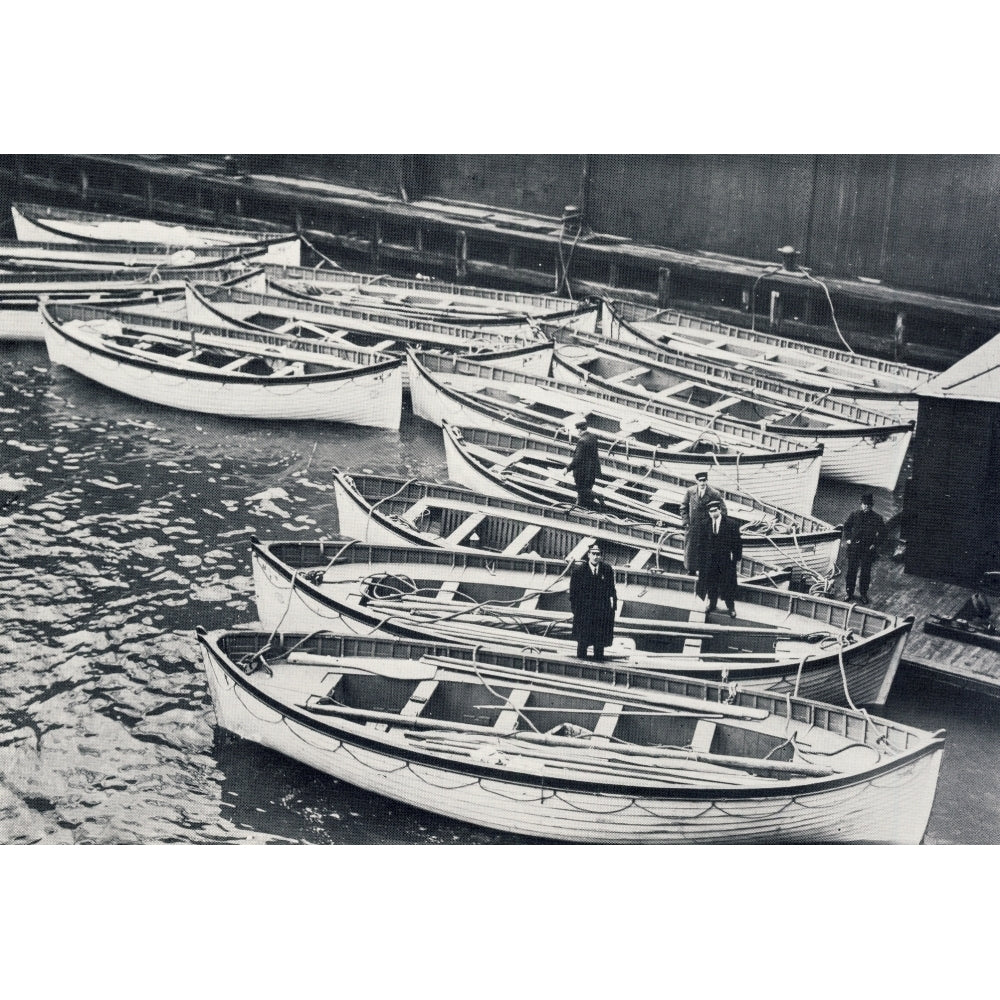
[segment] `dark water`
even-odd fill
[[[266,844],[517,844],[518,838],[473,828],[374,797],[215,728],[213,711],[192,632],[198,624],[211,630],[255,621],[247,543],[251,535],[310,538],[337,533],[329,471],[335,467],[444,479],[446,474],[439,430],[409,419],[399,434],[322,424],[278,425],[216,419],[150,406],[113,394],[49,364],[43,345],[0,345],[0,844]],[[1000,842],[998,706],[900,675],[885,714],[927,728],[949,730],[949,742],[927,842],[971,844]]]

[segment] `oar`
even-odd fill
[[[565,751],[583,751],[592,755],[597,751],[609,762],[616,755],[646,757],[657,759],[689,760],[747,771],[769,771],[791,776],[822,777],[833,775],[837,771],[805,764],[723,755],[717,755],[658,747],[645,747],[635,744],[616,743],[612,747],[606,744],[582,744],[579,737],[562,737],[523,731],[502,732],[494,727],[436,719],[425,719],[419,716],[403,717],[396,713],[354,708],[335,704],[325,705],[316,703],[311,705],[296,705],[298,709],[314,714],[364,719],[389,723],[404,728],[418,728],[483,734],[538,744]]]
[[[818,630],[810,632],[797,632],[765,625],[733,625],[709,623],[686,623],[682,621],[627,618],[617,618],[614,626],[620,635],[624,630],[635,633],[669,637],[709,639],[715,637],[771,637],[783,640],[815,643],[827,638],[837,638],[833,633]],[[461,614],[467,617],[478,615],[486,619],[506,617],[540,625],[571,625],[571,615],[520,609],[515,605],[509,605],[498,602],[465,605],[431,598],[410,597],[404,596],[395,599],[371,600],[366,606],[379,610],[390,610],[408,612],[438,612],[441,616],[448,617]]]
[[[465,675],[473,674],[480,678],[484,675],[502,677],[513,683],[519,680],[522,686],[529,682],[533,688],[543,685],[562,690],[569,688],[575,693],[623,704],[623,707],[642,707],[650,704],[667,706],[744,720],[762,721],[770,717],[771,713],[764,709],[733,705],[685,695],[677,695],[664,691],[621,686],[611,683],[534,671],[528,673],[519,669],[428,655],[423,660]],[[638,669],[634,672],[639,676],[656,676],[655,672]],[[603,665],[613,670],[615,665],[608,663]],[[632,672],[628,667],[625,672]]]
[[[530,772],[527,761],[533,761],[540,765],[535,774],[547,769],[571,770],[575,776],[591,774],[599,778],[612,777],[620,783],[630,779],[661,785],[667,781],[673,786],[702,787],[744,787],[749,777],[732,769],[707,770],[694,759],[679,759],[673,764],[659,758],[654,762],[630,761],[608,761],[592,757],[567,761],[528,746],[519,746],[515,752],[525,772]],[[482,740],[459,740],[442,733],[410,731],[403,734],[407,739],[416,740],[437,754],[468,758],[485,748]],[[510,754],[506,747],[500,752]]]
[[[623,743],[591,745],[581,744],[579,737],[564,737],[520,731],[509,734],[509,739],[592,752],[597,750],[610,761],[617,755],[630,756],[646,756],[656,758],[691,760],[703,763],[749,771],[765,770],[792,776],[825,777],[840,773],[830,768],[821,768],[810,764],[680,750]]]
[[[433,678],[437,671],[434,666],[417,660],[403,659],[383,660],[362,664],[352,661],[345,662],[343,658],[305,652],[292,652],[288,654],[287,661],[294,664],[321,666],[338,669],[344,672],[355,672],[380,676],[393,679],[416,680],[424,680]]]

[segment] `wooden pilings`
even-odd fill
[[[893,360],[900,361],[905,357],[906,345],[906,313],[901,311],[896,314],[893,339]]]
[[[769,320],[772,332],[780,332],[782,319],[782,305],[781,294],[778,290],[774,289],[770,291],[769,310]]]
[[[669,267],[662,267],[658,269],[657,280],[657,306],[661,308],[665,308],[670,305],[671,283],[671,272]]]

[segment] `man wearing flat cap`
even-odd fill
[[[873,494],[867,493],[860,498],[860,508],[849,515],[843,527],[843,543],[847,550],[847,566],[845,582],[847,600],[854,600],[855,584],[860,583],[860,599],[868,603],[872,564],[877,557],[879,545],[885,537],[886,526],[882,517],[873,511]]]
[[[698,570],[697,546],[700,526],[708,517],[707,504],[713,500],[721,501],[723,514],[728,512],[721,492],[708,484],[708,470],[700,470],[695,473],[695,484],[686,490],[680,509],[681,523],[685,531],[684,544],[684,569],[690,574],[696,574]]]
[[[698,529],[698,576],[695,591],[698,598],[707,598],[706,613],[716,612],[719,597],[725,602],[729,617],[736,618],[735,599],[737,588],[737,567],[742,556],[742,545],[739,523],[724,513],[722,499],[712,499],[707,504],[708,516]]]
[[[588,429],[586,417],[579,414],[574,420],[575,429],[578,436],[573,456],[567,468],[573,475],[577,493],[579,506],[590,509],[598,509],[598,503],[592,492],[595,481],[601,474],[601,470],[597,439]]]

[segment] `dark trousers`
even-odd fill
[[[593,659],[596,661],[604,661],[604,646],[593,644],[594,654]],[[588,647],[588,644],[582,643],[577,643],[577,658],[583,659],[586,658],[586,651]]]
[[[846,573],[845,585],[848,597],[853,597],[856,582],[860,583],[860,591],[862,598],[867,599],[870,582],[873,558],[871,553],[860,551],[855,554],[855,547],[851,545]],[[858,579],[860,570],[860,581]]]
[[[716,609],[719,593],[720,586],[718,578],[712,578],[707,583],[707,599],[709,603],[707,610],[712,611]],[[728,610],[735,610],[735,605],[733,600],[726,600],[725,603]]]
[[[578,497],[578,506],[588,509],[596,510],[604,506],[603,501],[593,495],[593,482],[581,482],[577,481],[575,484]]]

